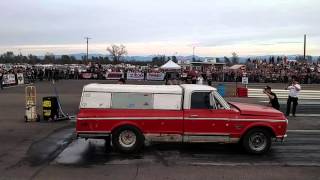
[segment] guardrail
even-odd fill
[[[301,90],[299,94],[299,99],[314,100],[320,100],[320,91],[318,90]],[[266,95],[264,94],[262,89],[253,89],[249,88],[248,91],[248,97],[253,97],[257,98],[266,97]],[[278,99],[287,99],[288,97],[289,91],[287,90],[276,89],[272,89],[272,93],[273,92],[277,95]]]

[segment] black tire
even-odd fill
[[[112,144],[115,149],[116,150],[123,153],[134,153],[140,151],[144,144],[144,137],[140,131],[140,130],[132,126],[122,126],[114,131],[112,134]]]
[[[246,152],[253,154],[263,154],[269,151],[271,146],[271,135],[269,131],[261,128],[256,128],[248,131],[244,136],[242,140],[242,145],[244,148]]]

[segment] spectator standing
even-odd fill
[[[198,84],[202,85],[203,83],[204,78],[203,78],[201,74],[199,74],[199,76],[197,78],[197,84]]]
[[[277,95],[271,91],[271,87],[270,86],[266,86],[263,91],[263,93],[264,93],[268,96],[269,100],[269,104],[275,109],[280,110],[280,105],[278,101]]]
[[[207,82],[208,86],[211,86],[212,84],[212,73],[209,71],[206,72]]]
[[[3,90],[3,73],[1,69],[0,72],[0,89]]]
[[[301,89],[301,87],[298,83],[296,79],[297,78],[293,78],[291,86],[290,84],[287,89],[289,90],[289,94],[288,98],[287,103],[286,115],[289,116],[290,114],[291,107],[291,103],[293,103],[292,112],[292,116],[294,116],[295,118],[296,108],[298,104],[298,99],[299,93]]]
[[[74,69],[74,79],[78,80],[79,78],[79,73],[80,75],[79,70],[77,67]]]
[[[124,78],[120,78],[118,81],[118,84],[126,84],[126,82]]]

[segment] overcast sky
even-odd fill
[[[90,36],[90,53],[106,53],[106,47],[111,44],[124,44],[127,48],[130,55],[176,54],[181,55],[187,55],[192,54],[192,47],[195,46],[196,55],[209,56],[229,55],[233,52],[243,55],[288,54],[303,54],[303,34],[307,34],[308,45],[308,55],[320,55],[320,0],[314,0],[1,0],[0,7],[0,20],[1,24],[0,33],[0,53],[9,50],[16,52],[42,54],[49,52],[57,54],[85,52],[85,36]]]

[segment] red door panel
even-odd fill
[[[231,110],[226,110],[220,109],[222,110],[208,109],[192,109],[188,110],[185,110],[185,114],[184,129],[185,134],[196,134],[194,135],[200,134],[198,135],[204,134],[211,135],[209,134],[216,135],[229,135],[230,118],[231,119],[236,118],[237,114],[237,113]]]

